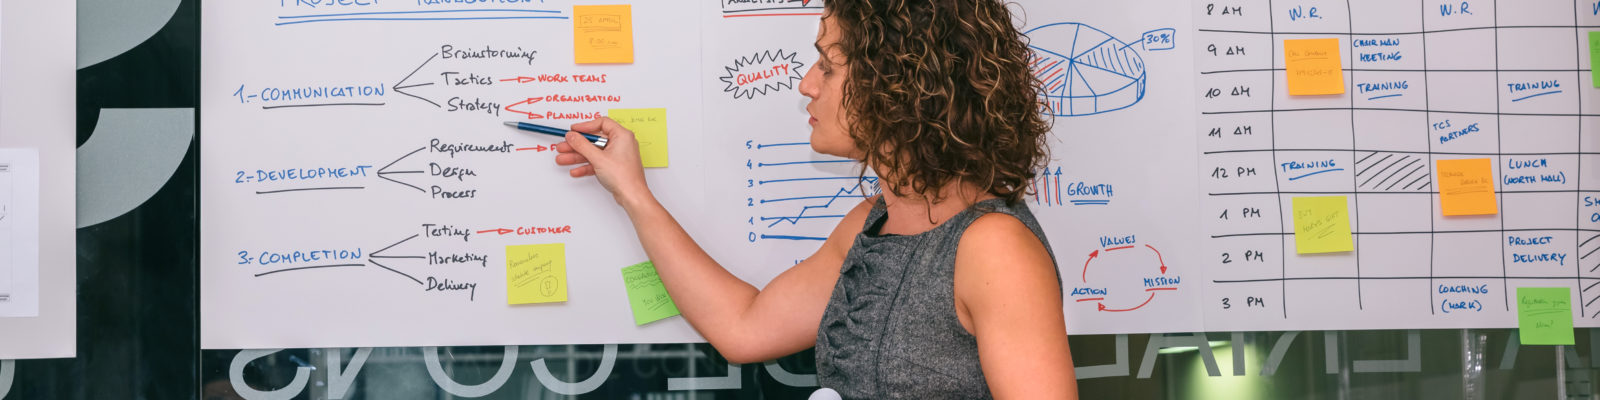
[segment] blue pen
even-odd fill
[[[555,136],[561,137],[565,137],[568,130],[529,123],[508,121],[503,123],[508,126],[527,131]],[[608,142],[607,138],[591,134],[579,133],[599,148],[605,148]]]

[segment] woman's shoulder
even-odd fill
[[[958,277],[973,277],[980,281],[990,281],[1002,274],[1006,277],[1023,276],[1055,276],[1055,266],[1050,253],[1041,237],[1020,216],[1002,212],[989,212],[977,217],[967,226],[958,243],[954,268]]]
[[[1035,233],[1019,216],[1002,212],[989,212],[977,217],[965,228],[957,252],[998,253],[1031,252],[1046,253],[1043,243]]]

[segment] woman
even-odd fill
[[[733,276],[709,257],[654,198],[643,176],[637,145],[632,133],[606,118],[574,125],[556,159],[576,177],[594,175],[629,215],[645,250],[684,317],[730,362],[747,363],[773,359],[816,346],[819,382],[849,398],[1076,398],[1076,386],[1063,319],[1061,284],[1044,235],[1021,200],[1032,172],[1043,160],[1047,123],[1040,113],[1039,83],[1027,66],[1028,51],[1005,6],[994,0],[833,0],[826,3],[816,44],[821,58],[804,76],[799,92],[810,99],[811,146],[817,152],[859,160],[879,174],[882,194],[853,207],[816,252],[759,290]],[[609,146],[599,149],[574,132],[597,132],[609,138]]]

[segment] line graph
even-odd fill
[[[807,131],[789,132],[756,130],[736,142],[743,156],[737,159],[738,203],[744,212],[732,214],[742,229],[734,231],[738,236],[728,236],[760,256],[762,262],[794,265],[809,257],[851,210],[858,206],[862,201],[880,193],[880,179],[857,160],[817,152],[813,148]],[[794,110],[787,104],[773,103],[775,112],[780,106],[786,115]]]
[[[869,197],[866,192],[870,191],[876,193],[878,178],[874,177],[861,178],[860,184],[848,187],[839,188],[837,192],[831,196],[812,196],[815,197],[828,197],[828,199],[824,204],[806,206],[802,207],[799,213],[791,217],[779,217],[773,218],[771,223],[768,228],[774,227],[784,222],[788,222],[792,225],[796,225],[802,220],[807,218],[807,213],[813,210],[822,209],[826,209],[832,206],[839,198],[852,195],[856,195],[859,190],[862,194],[857,196],[864,198]],[[763,217],[762,221],[768,221],[770,217]],[[811,216],[811,218],[823,218],[820,216]],[[837,215],[839,219],[844,215]]]

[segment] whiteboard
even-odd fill
[[[1210,272],[1203,301],[1207,330],[1495,328],[1516,327],[1517,287],[1569,287],[1575,327],[1597,327],[1600,203],[1596,201],[1597,125],[1588,33],[1600,24],[1600,10],[1587,1],[1349,1],[1282,1],[1192,2],[1195,29],[1196,128],[1203,229],[1200,262]],[[1337,39],[1347,92],[1336,96],[1288,96],[1285,89],[1283,39]],[[1292,199],[1310,196],[1343,196],[1348,204],[1355,251],[1334,254],[1296,255]],[[1487,159],[1492,166],[1497,211],[1491,215],[1447,216],[1442,214],[1435,163],[1455,159]]]
[[[683,78],[699,75],[697,5],[646,1],[632,5],[635,62],[629,64],[574,65],[572,5],[601,2],[562,2],[495,6],[372,4],[311,7],[299,2],[231,2],[211,4],[203,10],[202,89],[202,347],[221,348],[464,345],[547,343],[680,342],[701,340],[680,318],[635,327],[623,292],[621,268],[647,260],[624,213],[593,179],[573,179],[553,161],[556,138],[532,135],[501,126],[503,121],[528,121],[528,112],[544,118],[532,122],[562,126],[619,108],[667,108],[671,167],[647,171],[647,177],[669,209],[690,211],[702,202],[701,117],[697,81]],[[513,245],[564,244],[567,302],[509,305],[507,296],[506,248]],[[683,217],[688,228],[701,230],[691,214]]]
[[[1189,173],[1196,161],[1191,119],[1182,116],[1192,114],[1193,58],[1183,50],[1191,46],[1189,11],[1165,1],[1117,2],[1115,6],[1092,2],[1023,1],[1020,25],[1029,38],[1035,73],[1042,79],[1054,121],[1049,169],[1034,180],[1035,195],[1027,197],[1050,242],[1063,281],[1064,302],[1069,334],[1199,331],[1203,323],[1199,301],[1206,271],[1197,263],[1198,207],[1192,199],[1198,184]]]
[[[603,2],[565,1],[496,6],[229,3],[203,10],[202,346],[220,348],[683,342],[703,340],[679,317],[637,327],[630,316],[619,270],[645,259],[627,219],[595,182],[569,179],[546,148],[554,140],[505,129],[499,122],[538,116],[558,127],[618,108],[667,108],[669,167],[646,171],[653,189],[695,239],[729,271],[759,287],[812,253],[846,211],[878,190],[875,176],[852,161],[812,153],[798,81],[811,66],[821,2],[632,4],[635,56],[632,64],[574,64],[572,7]],[[1600,293],[1600,195],[1595,195],[1597,148],[1585,32],[1600,24],[1599,12],[1570,2],[1536,1],[1497,9],[1495,2],[1387,1],[1088,2],[1040,0],[1013,5],[1054,123],[1048,168],[1040,170],[1026,203],[1041,221],[1062,278],[1067,329],[1074,334],[1265,330],[1514,327],[1516,287],[1570,286],[1578,327],[1596,326]],[[1444,217],[1430,171],[1434,160],[1489,157],[1496,166],[1498,213],[1480,217]],[[506,304],[506,246],[564,244],[567,301],[532,305]],[[1326,37],[1341,41],[1346,94],[1314,97],[1287,96],[1281,41]],[[1355,251],[1326,254],[1297,254],[1291,205],[1297,196],[1347,196]],[[299,251],[336,258],[262,263],[260,259]],[[339,98],[294,97],[305,91],[345,91]],[[314,180],[269,174],[314,171]],[[593,96],[552,102],[550,95]]]
[[[10,199],[0,201],[8,209],[0,228],[7,231],[8,249],[0,249],[0,257],[9,258],[11,293],[0,310],[0,359],[72,358],[76,353],[76,267],[75,178],[76,174],[75,91],[62,89],[75,85],[74,51],[75,35],[75,2],[43,3],[6,2],[0,5],[0,109],[0,164],[6,163],[10,182]]]

